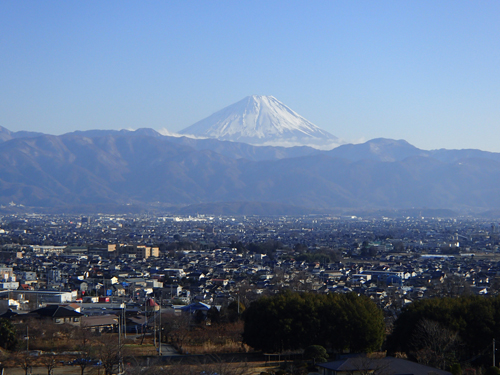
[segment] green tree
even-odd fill
[[[213,324],[219,324],[221,321],[221,315],[218,309],[214,306],[212,306],[207,312],[207,319],[209,319],[212,325]]]
[[[17,345],[17,335],[16,330],[12,323],[9,320],[1,318],[0,321],[0,346],[7,350],[14,350]]]
[[[276,352],[287,350],[303,349],[311,345],[320,345],[333,350],[341,351],[345,349],[358,352],[372,351],[380,348],[384,338],[385,327],[382,313],[370,299],[352,294],[338,294],[322,295],[310,293],[294,293],[286,292],[270,297],[264,297],[252,303],[246,311],[244,317],[245,325],[243,335],[244,342],[258,350]]]
[[[500,297],[486,298],[475,296],[463,296],[454,298],[434,298],[417,301],[405,307],[395,323],[393,332],[388,339],[388,352],[405,352],[410,355],[423,349],[435,351],[432,347],[439,348],[438,352],[443,350],[442,344],[437,341],[443,334],[433,334],[436,339],[426,345],[417,345],[413,339],[421,328],[422,322],[431,321],[438,325],[441,332],[454,333],[460,340],[460,347],[450,348],[450,352],[454,354],[457,360],[475,357],[491,358],[491,344],[493,337],[500,337]],[[449,358],[445,361],[449,364]]]
[[[319,363],[326,362],[328,358],[328,355],[326,350],[323,346],[319,345],[311,345],[306,348],[304,352],[304,356],[306,359],[310,359],[314,361],[315,363]]]
[[[490,366],[490,367],[486,369],[485,374],[486,375],[499,375],[500,373],[500,369],[498,367],[494,366]]]
[[[240,316],[244,313],[245,309],[245,305],[243,303],[236,301],[232,301],[227,307],[227,313],[228,317],[227,317],[230,322],[234,322],[240,319]]]
[[[454,375],[462,375],[462,369],[460,365],[461,364],[455,363],[450,368],[450,372]]]

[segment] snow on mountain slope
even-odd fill
[[[314,125],[272,96],[258,96],[254,95],[243,99],[182,130],[181,134],[247,143],[255,145],[288,146],[310,146],[325,149],[331,149],[343,143],[338,138]]]

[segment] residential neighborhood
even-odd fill
[[[2,306],[24,311],[50,303],[140,303],[149,297],[168,305],[177,302],[186,304],[194,301],[221,305],[226,304],[238,297],[250,301],[262,294],[275,293],[284,289],[325,293],[350,291],[368,295],[384,308],[393,309],[417,299],[431,296],[445,288],[451,293],[495,294],[500,286],[497,281],[500,231],[497,224],[477,219],[376,219],[317,217],[290,217],[270,218],[248,217],[168,217],[158,218],[119,216],[77,217],[29,215],[23,217],[3,216],[0,222],[1,289],[5,299]]]
[[[25,324],[31,319],[47,319],[56,324],[84,327],[94,333],[114,333],[152,337],[158,352],[164,337],[156,333],[159,319],[177,319],[185,314],[203,320],[208,326],[215,317],[211,311],[226,312],[231,305],[243,309],[261,297],[287,291],[323,294],[350,293],[367,297],[383,311],[388,331],[403,308],[416,301],[432,297],[465,295],[494,296],[500,289],[499,227],[495,222],[473,218],[372,218],[319,216],[285,217],[160,217],[117,215],[99,215],[87,217],[39,215],[8,215],[0,218],[0,316],[16,324]],[[178,337],[173,354],[188,354]]]

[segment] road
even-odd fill
[[[81,370],[79,366],[57,366],[53,371],[53,375],[80,375]],[[173,346],[168,344],[162,343],[161,351],[162,357],[167,357],[182,356]],[[5,368],[4,371],[4,375],[24,375],[25,373],[23,369],[19,368]],[[35,375],[46,375],[48,370],[44,367],[33,367],[31,373],[28,374]],[[90,367],[85,370],[85,374],[90,371]],[[103,369],[100,372],[104,373]]]
[[[53,371],[53,375],[80,375],[81,371],[80,367],[76,366],[58,366]],[[25,371],[20,368],[5,368],[4,371],[4,375],[24,375]],[[34,375],[46,375],[48,370],[44,367],[33,367],[31,373],[29,372],[27,373]],[[101,373],[104,374],[104,370],[101,370]],[[86,370],[86,374],[89,370]]]
[[[178,352],[173,346],[168,344],[162,343],[161,346],[161,355],[165,357],[174,356],[180,356],[183,354],[178,353]]]

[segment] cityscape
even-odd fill
[[[185,357],[197,347],[179,339],[179,332],[172,328],[171,335],[159,334],[156,329],[186,314],[201,321],[204,327],[213,327],[223,313],[232,323],[240,319],[245,308],[262,298],[283,293],[350,294],[365,296],[382,311],[385,328],[390,331],[404,307],[421,300],[436,297],[481,296],[486,298],[500,293],[500,234],[497,222],[469,217],[430,217],[370,218],[317,215],[272,217],[246,216],[229,217],[201,215],[193,216],[116,215],[106,214],[84,216],[28,214],[11,214],[0,217],[1,269],[0,316],[25,326],[29,320],[51,317],[55,324],[81,326],[93,332],[117,333],[149,339],[157,353],[162,350],[161,358]],[[237,352],[242,351],[241,333],[232,333],[240,343]],[[61,307],[56,315],[53,306]]]

